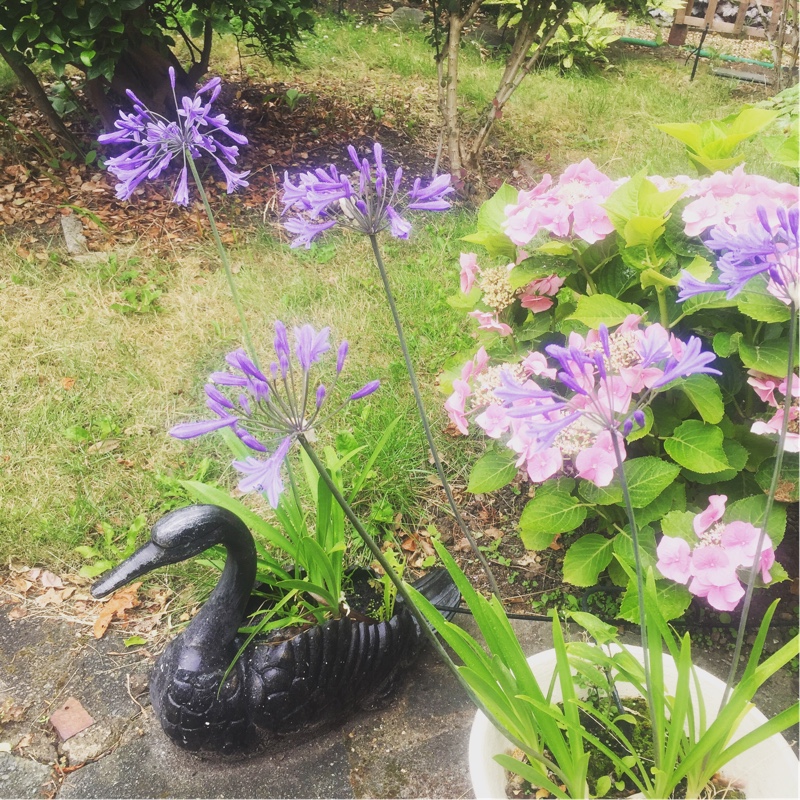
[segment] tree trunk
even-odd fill
[[[7,63],[30,97],[37,109],[45,118],[50,128],[58,137],[68,152],[82,158],[84,154],[80,144],[74,135],[66,127],[58,114],[52,106],[44,89],[36,76],[28,66],[15,54],[8,51],[0,45],[0,55]]]
[[[449,24],[449,29],[447,41],[447,68],[445,92],[445,117],[444,121],[451,174],[458,177],[462,177],[460,173],[462,168],[461,155],[461,141],[460,126],[458,118],[458,63],[461,33],[463,24],[462,19],[451,13]]]
[[[491,104],[485,113],[486,118],[480,130],[473,140],[464,162],[471,169],[477,169],[495,121],[501,117],[504,106],[530,71],[535,67],[544,48],[564,22],[569,11],[571,3],[561,10],[557,18],[544,35],[537,49],[532,56],[526,56],[544,20],[545,12],[521,20],[508,62],[502,78]]]

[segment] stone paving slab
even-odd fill
[[[302,743],[275,739],[262,744],[254,754],[231,757],[192,754],[178,748],[165,737],[153,715],[146,688],[152,661],[141,653],[126,651],[122,634],[112,629],[101,641],[93,640],[90,627],[52,617],[30,616],[17,621],[8,620],[7,607],[0,606],[0,703],[8,698],[25,709],[22,719],[0,726],[0,744],[12,748],[13,754],[0,752],[0,798],[228,798],[417,798],[472,798],[467,759],[469,732],[475,712],[456,681],[430,650],[421,655],[393,700],[384,709],[359,713],[341,725]],[[75,698],[97,722],[61,743],[47,718],[70,696]],[[797,678],[786,672],[762,694],[758,704],[770,715],[797,694]],[[514,623],[525,652],[533,653],[551,647],[549,623]],[[726,669],[720,658],[700,658],[700,665],[719,675]],[[459,623],[472,630],[470,618],[458,616]]]

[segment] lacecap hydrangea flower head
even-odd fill
[[[344,340],[337,349],[335,373],[330,389],[324,384],[312,380],[312,369],[331,348],[328,327],[318,331],[307,324],[293,330],[295,345],[292,352],[285,324],[276,320],[274,344],[276,358],[265,374],[242,349],[231,352],[225,357],[231,372],[213,372],[205,387],[206,405],[217,417],[207,420],[176,425],[169,432],[178,439],[194,438],[222,428],[230,428],[255,455],[232,464],[244,476],[238,487],[241,492],[264,491],[271,505],[276,508],[284,487],[280,470],[293,442],[300,436],[309,436],[324,417],[323,407],[343,367],[350,347]],[[329,413],[335,413],[346,403],[364,398],[378,389],[381,383],[375,379],[350,395]]]
[[[171,120],[148,109],[131,90],[126,91],[134,106],[134,113],[121,112],[112,132],[100,135],[98,141],[104,144],[123,144],[130,147],[126,152],[106,161],[107,168],[119,181],[116,186],[116,197],[121,200],[128,200],[142,181],[155,179],[176,159],[181,165],[171,200],[185,207],[189,202],[188,176],[190,159],[196,160],[205,153],[213,158],[225,177],[228,194],[248,185],[245,179],[250,172],[235,172],[227,165],[235,165],[239,154],[238,145],[246,145],[248,141],[246,137],[231,130],[227,118],[221,114],[213,114],[211,107],[221,92],[221,80],[215,77],[199,89],[192,98],[184,96],[179,103],[176,93],[175,68],[169,67],[169,75],[177,112],[177,120]],[[235,144],[226,144],[219,140],[222,134]]]
[[[468,432],[467,414],[477,414],[475,421],[490,438],[505,439],[507,446],[519,455],[517,467],[524,468],[530,481],[541,482],[561,474],[581,477],[601,487],[610,484],[618,461],[625,458],[624,438],[636,427],[644,425],[644,408],[656,394],[678,378],[700,373],[721,374],[709,366],[716,356],[701,350],[700,340],[692,336],[686,344],[657,324],[641,328],[639,315],[631,315],[612,332],[604,325],[584,336],[572,332],[565,346],[549,345],[545,352],[559,365],[552,369],[542,353],[530,353],[518,364],[489,366],[485,354],[466,364],[445,407],[451,420],[462,433]]]
[[[733,611],[746,593],[739,577],[739,570],[752,568],[756,557],[760,530],[750,523],[741,521],[722,522],[727,499],[726,495],[711,495],[707,509],[693,517],[693,528],[697,539],[691,542],[679,537],[663,536],[657,547],[657,568],[663,576],[680,584],[688,584],[689,591],[696,596],[706,598],[710,605],[720,611]],[[765,534],[758,560],[758,568],[765,583],[770,583],[770,569],[776,560],[771,541]]]

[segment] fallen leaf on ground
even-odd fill
[[[105,602],[93,626],[93,634],[96,639],[100,639],[104,635],[112,620],[115,616],[121,620],[125,619],[126,611],[141,604],[136,594],[143,583],[137,582],[114,594],[109,600]]]
[[[62,595],[53,588],[49,588],[44,594],[40,595],[33,600],[35,604],[40,607],[45,607],[51,605],[61,605],[63,601]]]
[[[65,390],[71,390],[74,386],[76,382],[76,379],[72,377],[66,377],[62,379],[62,385]]]
[[[13,699],[9,697],[4,700],[0,704],[0,723],[20,721],[24,716],[25,712],[25,708],[14,703]]]
[[[7,618],[12,621],[20,619],[25,617],[28,613],[26,609],[21,606],[16,606],[8,613]]]
[[[94,443],[87,448],[87,452],[102,454],[106,454],[116,449],[119,445],[120,441],[116,439],[109,439]]]
[[[39,577],[39,581],[44,588],[54,588],[63,589],[64,585],[60,577],[49,571],[44,570]]]

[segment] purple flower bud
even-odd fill
[[[248,447],[258,452],[267,452],[267,448],[265,446],[246,431],[238,427],[235,431],[239,439]]]
[[[290,355],[290,347],[286,328],[283,322],[276,320],[274,325],[275,329],[274,348],[279,360],[288,359]]]
[[[316,408],[319,409],[324,401],[326,394],[326,390],[324,385],[320,384],[317,389],[316,394]]]
[[[340,345],[338,349],[337,358],[336,370],[337,374],[340,374],[343,368],[344,364],[349,348],[348,342],[345,339]]]
[[[184,423],[173,426],[168,433],[175,438],[182,439],[187,439],[194,438],[225,427],[234,427],[237,421],[235,417],[231,416],[213,420],[208,420],[191,423]]]
[[[375,380],[370,382],[354,393],[350,396],[349,400],[356,400],[361,399],[375,392],[380,386],[380,380]]]
[[[642,409],[638,409],[633,413],[633,418],[640,429],[643,425],[644,427],[646,419],[644,411]]]
[[[234,409],[234,405],[212,384],[210,383],[205,385],[204,389],[206,394],[209,399],[226,408],[230,409]]]

